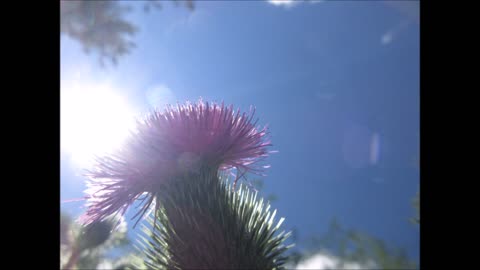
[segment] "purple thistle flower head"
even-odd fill
[[[181,175],[195,173],[205,168],[217,171],[228,171],[233,168],[237,170],[235,182],[247,172],[261,174],[265,166],[260,166],[259,161],[263,160],[269,153],[266,148],[271,145],[267,137],[267,128],[258,129],[256,125],[257,121],[252,122],[254,115],[254,109],[247,113],[241,114],[239,110],[235,112],[232,106],[205,103],[201,101],[193,104],[188,103],[175,107],[169,106],[163,112],[155,111],[150,114],[142,121],[137,121],[136,129],[127,140],[121,149],[108,156],[97,158],[94,168],[88,171],[89,182],[87,212],[79,219],[85,224],[100,220],[117,213],[124,214],[130,205],[139,199],[141,208],[133,218],[138,217],[137,224],[150,208],[153,202],[158,209],[158,193],[164,185]]]

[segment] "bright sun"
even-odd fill
[[[86,85],[63,88],[61,94],[61,145],[62,151],[68,152],[76,165],[81,166],[88,166],[92,160],[93,155],[99,155],[111,151],[120,146],[128,134],[134,123],[134,115],[124,99],[113,88],[106,84],[101,85]]]

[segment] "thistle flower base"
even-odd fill
[[[143,245],[148,258],[145,263],[150,267],[156,269],[281,269],[286,258],[282,257],[283,252],[289,248],[281,245],[288,235],[283,233],[275,235],[282,221],[275,226],[273,222],[275,213],[270,212],[268,204],[256,199],[256,195],[241,185],[237,191],[233,191],[230,184],[215,173],[209,172],[174,180],[169,186],[163,188],[159,197],[161,206],[157,213],[157,220],[150,220],[151,225],[155,224],[155,229],[145,228],[146,232],[150,235]]]

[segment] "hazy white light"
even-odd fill
[[[355,169],[363,168],[369,165],[370,159],[370,155],[371,147],[370,149],[371,139],[371,131],[367,127],[362,125],[356,124],[349,126],[345,129],[344,134],[342,147],[343,157],[348,166]]]
[[[267,2],[273,5],[278,6],[291,7],[295,5],[303,3],[316,4],[325,2],[325,0],[267,0]]]
[[[380,137],[378,133],[374,133],[371,140],[370,151],[370,162],[371,164],[375,164],[378,162],[380,154]]]
[[[161,84],[163,85],[158,85],[151,88],[146,91],[146,97],[149,104],[154,108],[161,108],[166,107],[164,106],[168,104],[172,105],[175,105],[177,100],[176,100],[175,96],[170,88],[165,85]]]
[[[312,257],[300,262],[299,263],[296,268],[297,269],[331,269],[335,266],[336,266],[338,262],[337,263],[338,260],[330,256],[328,256],[324,254],[319,254],[312,256]]]
[[[320,252],[306,259],[299,262],[295,268],[296,269],[314,269],[318,270],[337,269],[359,270],[366,269],[377,269],[376,265],[371,261],[365,264],[361,264],[356,262],[350,261],[346,261],[340,258],[328,254],[326,253]]]
[[[387,32],[383,35],[381,39],[381,43],[382,45],[386,45],[390,43],[393,39],[393,33],[389,31]]]
[[[381,44],[383,45],[387,45],[391,43],[396,36],[400,34],[400,32],[404,30],[411,22],[411,20],[407,18],[399,23],[382,35],[381,40]]]
[[[380,136],[377,132],[373,131],[366,126],[357,124],[348,126],[345,130],[342,147],[343,157],[346,163],[351,167],[357,169],[377,164],[380,158],[381,143]]]
[[[104,261],[100,262],[97,266],[97,268],[98,270],[103,269],[112,269],[114,268],[112,263],[109,261]]]
[[[274,5],[277,6],[284,6],[289,7],[294,5],[298,3],[298,0],[297,1],[293,0],[268,0],[269,3]]]
[[[61,150],[70,154],[76,165],[82,166],[87,166],[92,160],[93,155],[100,155],[113,150],[119,146],[129,134],[129,130],[134,126],[134,117],[133,112],[129,107],[124,99],[113,88],[106,84],[98,85],[78,85],[62,86],[61,95]]]

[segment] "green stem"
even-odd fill
[[[150,266],[156,269],[155,263],[160,264],[170,269],[280,269],[286,259],[280,256],[287,248],[280,245],[288,235],[274,235],[278,228],[274,226],[269,206],[261,201],[256,200],[256,195],[242,186],[236,191],[214,172],[204,170],[197,174],[193,174],[178,178],[164,186],[158,194],[161,208],[157,213],[158,234],[153,233],[150,252],[155,262],[150,262]],[[162,247],[159,252],[158,246]]]

